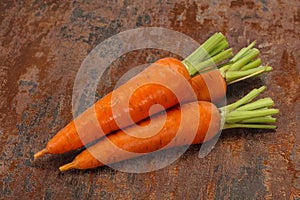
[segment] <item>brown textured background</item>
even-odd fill
[[[0,156],[0,199],[26,198],[43,199],[194,199],[300,199],[300,143],[299,106],[300,8],[298,0],[236,0],[189,1],[185,0],[151,0],[146,2],[135,0],[74,1],[70,2],[33,0],[0,0]],[[122,31],[145,26],[158,26],[179,31],[201,42],[217,31],[224,33],[235,50],[247,45],[251,40],[257,40],[262,60],[274,67],[274,71],[261,77],[238,83],[229,87],[228,100],[233,101],[252,89],[265,84],[269,89],[263,94],[273,98],[281,112],[278,116],[277,132],[261,130],[234,130],[224,131],[214,150],[204,159],[198,159],[199,146],[193,146],[178,160],[169,166],[157,171],[141,174],[124,173],[105,167],[93,170],[60,173],[57,167],[71,160],[77,152],[56,156],[48,156],[33,163],[33,153],[41,149],[52,136],[72,119],[71,110],[72,90],[77,71],[82,61],[95,46],[107,38]],[[116,61],[99,88],[99,98],[111,90],[119,77],[130,68],[142,63],[151,62],[169,53],[152,49],[130,53],[125,57]]]

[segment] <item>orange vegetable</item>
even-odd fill
[[[160,104],[166,109],[177,104],[178,100],[173,91],[176,90],[178,94],[182,94],[182,100],[188,101],[192,96],[186,95],[190,89],[190,76],[187,70],[181,62],[174,58],[163,58],[152,64],[132,79],[110,93],[98,101],[91,107],[81,114],[64,128],[59,131],[48,143],[45,149],[35,155],[36,158],[45,153],[57,154],[76,149],[105,135],[120,128],[128,126],[149,116],[149,109],[155,104]],[[157,107],[158,110],[153,111],[154,113],[158,112],[163,108]],[[128,102],[126,102],[127,96],[131,94]],[[169,81],[165,78],[167,77],[172,80],[177,80],[175,81]],[[101,126],[103,133],[99,128],[99,124]],[[77,134],[83,132],[86,134]],[[133,122],[131,121],[130,117],[132,118]],[[169,88],[165,87],[166,84]]]
[[[47,144],[46,148],[35,154],[34,157],[37,158],[47,153],[55,154],[59,154],[79,148],[105,135],[122,128],[129,126],[146,118],[150,115],[171,107],[179,103],[183,103],[197,100],[205,100],[217,103],[225,97],[227,79],[229,83],[249,77],[249,75],[261,73],[266,71],[267,67],[256,67],[261,63],[252,61],[258,54],[258,50],[253,50],[249,48],[237,57],[234,62],[230,62],[219,70],[212,70],[191,78],[199,70],[210,69],[212,62],[217,63],[227,59],[232,53],[232,49],[224,50],[228,45],[223,36],[218,34],[211,37],[214,38],[220,38],[220,44],[216,43],[216,49],[210,48],[214,45],[208,45],[205,43],[197,50],[184,60],[180,61],[174,58],[164,58],[157,61],[151,65],[139,74],[95,103],[95,105],[89,108],[56,134]],[[208,46],[207,52],[212,53],[212,58],[207,58],[207,53],[204,55],[198,53]],[[247,70],[236,71],[231,71],[231,67],[237,70],[247,65]],[[151,107],[156,104],[162,105],[155,107]],[[201,55],[204,58],[200,59]],[[148,112],[151,108],[151,113]]]
[[[261,128],[274,129],[277,127],[264,123],[273,123],[276,119],[270,116],[279,112],[279,110],[270,108],[275,104],[270,98],[261,99],[254,102],[250,102],[263,91],[265,90],[265,86],[252,91],[242,99],[234,103],[219,109],[212,103],[204,101],[191,102],[180,106],[176,106],[166,111],[166,116],[162,114],[153,115],[152,119],[145,119],[137,124],[111,134],[101,140],[81,153],[70,163],[60,167],[61,172],[71,169],[86,169],[98,167],[104,165],[113,163],[132,158],[148,153],[160,150],[163,148],[170,148],[178,146],[202,143],[211,139],[222,129],[233,128]]]
[[[185,76],[186,80],[190,82],[190,77],[180,61],[173,58],[165,58],[157,62],[142,73],[133,81],[128,82],[102,99],[95,103],[95,107],[90,108],[60,131],[48,143],[45,150],[42,150],[43,153],[59,154],[82,147],[83,145],[93,141],[109,133],[132,124],[131,120],[126,118],[129,113],[135,123],[148,117],[151,106],[155,104],[163,105],[164,108],[169,108],[179,103],[176,96],[172,91],[165,87],[157,84],[146,85],[134,92],[130,100],[128,109],[118,109],[118,115],[113,115],[112,110],[112,96],[117,97],[125,96],[128,93],[133,93],[130,89],[133,84],[142,84],[147,78],[151,78],[150,74],[161,74],[152,72],[157,69],[156,64],[162,65],[159,69],[160,73],[165,66],[167,72],[170,69],[171,69]],[[205,100],[217,102],[226,95],[226,83],[217,70],[214,70],[192,78],[191,84],[193,88],[198,100]],[[182,98],[184,102],[192,101],[193,97],[188,88],[186,83],[179,81],[173,82],[183,95]],[[99,130],[98,123],[99,123],[103,131],[102,136]],[[94,112],[97,117],[97,121],[93,120]],[[117,124],[115,120],[119,120],[122,124]],[[126,108],[126,105],[120,105],[120,107]],[[85,134],[78,135],[83,130]],[[168,66],[172,66],[174,68],[167,68]],[[151,94],[149,99],[147,94]],[[166,79],[163,75],[161,78]],[[38,153],[35,157],[39,157]],[[157,110],[154,113],[161,111]],[[148,99],[146,101],[142,99]]]
[[[60,170],[63,171],[74,168],[79,169],[85,169],[98,167],[103,165],[118,162],[141,154],[133,154],[126,152],[127,151],[137,153],[150,153],[159,150],[168,145],[168,148],[178,146],[192,144],[190,143],[197,144],[203,142],[206,135],[208,135],[206,139],[212,138],[220,128],[220,114],[218,109],[212,103],[201,101],[203,102],[193,102],[183,105],[180,110],[179,107],[171,108],[167,113],[166,120],[162,128],[154,136],[144,138],[144,133],[152,133],[156,131],[156,126],[148,126],[146,130],[140,128],[149,124],[149,120],[142,121],[137,125],[129,127],[125,130],[135,133],[135,136],[128,135],[124,131],[120,130],[115,133],[109,135],[101,140],[97,143],[81,153],[75,158],[73,162],[61,167]],[[157,123],[165,118],[163,115],[157,115],[152,118],[152,123]],[[196,136],[192,131],[190,131],[191,124],[198,124]],[[120,151],[111,144],[111,142],[119,148],[125,151]],[[171,141],[176,135],[178,133],[178,138],[172,142]],[[180,124],[181,116],[183,116],[183,122]],[[201,121],[198,120],[197,115],[200,115]]]
[[[192,88],[193,88],[197,98],[200,101],[209,101],[217,104],[218,103],[226,96],[227,87],[227,83],[222,75],[219,70],[213,70],[196,76],[192,78],[191,83]]]
[[[187,66],[182,62],[174,58],[163,58],[152,64],[136,76],[98,101],[90,108],[85,111],[65,127],[58,132],[47,144],[46,148],[35,154],[34,157],[37,158],[47,153],[55,154],[59,154],[76,149],[118,129],[126,127],[148,117],[152,113],[156,113],[160,111],[171,107],[179,103],[187,102],[196,100],[195,94],[191,86],[190,82],[192,74],[191,71],[196,69]],[[223,51],[228,45],[224,36],[218,33],[213,36],[206,42],[188,58],[196,59],[200,62],[206,59],[208,53],[213,51],[216,57],[215,62],[220,62],[226,59],[232,55],[232,49]],[[217,54],[213,47],[218,47],[220,54]],[[155,107],[151,107],[156,104],[162,105]],[[203,54],[203,49],[206,49],[205,54]],[[199,60],[199,56],[204,57]],[[219,43],[222,44],[220,49]],[[152,108],[151,113],[148,112]]]
[[[179,80],[168,83],[171,88],[177,88],[178,93],[183,94],[181,102],[188,102],[196,100],[187,84],[190,83],[198,100],[204,100],[218,102],[226,95],[226,82],[218,70],[210,71],[192,78],[192,81],[186,69],[179,60],[172,58],[164,58],[149,67],[132,80],[126,83],[95,103],[94,107],[88,109],[56,134],[48,143],[45,149],[34,156],[38,157],[44,153],[59,154],[82,147],[86,144],[100,138],[105,135],[121,128],[123,128],[148,117],[150,108],[155,104],[160,104],[166,109],[178,104],[178,100],[175,94],[169,89],[161,85],[155,84],[147,84],[138,89],[133,92],[130,85],[143,84],[147,79],[151,80],[155,74],[156,79],[161,78],[160,82],[165,82],[165,76],[162,72],[169,73],[168,77]],[[126,96],[131,93],[133,93],[129,101],[129,109],[121,109],[127,107],[124,101],[114,109],[118,111],[113,115],[112,96],[116,98]],[[177,77],[179,73],[185,80]],[[156,110],[152,113],[156,113],[162,110]],[[178,73],[177,75],[172,74],[174,72]],[[128,116],[132,117],[133,123],[129,117]],[[99,124],[103,132],[99,128]],[[96,118],[91,116],[96,115]],[[120,122],[118,125],[116,121]],[[84,134],[78,134],[84,132]],[[158,75],[163,74],[163,76]]]

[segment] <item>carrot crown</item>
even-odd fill
[[[254,89],[241,99],[236,102],[226,106],[219,108],[222,118],[222,129],[237,128],[259,128],[272,129],[276,129],[276,125],[272,125],[269,123],[275,123],[277,119],[271,116],[279,113],[279,110],[272,108],[274,104],[273,100],[269,97],[257,100],[252,102],[257,96],[263,92],[267,87],[263,86],[257,89]]]
[[[226,50],[226,49],[229,45],[225,37],[222,33],[216,33],[213,35],[198,48],[190,55],[181,62],[186,66],[186,67],[189,72],[190,75],[193,76],[197,74],[207,70],[207,68],[212,68],[218,64],[233,56],[232,50],[231,48]]]
[[[241,49],[230,61],[224,64],[219,66],[219,70],[222,74],[226,81],[228,85],[248,78],[256,76],[265,72],[271,71],[273,67],[267,66],[269,65],[263,66],[261,64],[262,62],[260,58],[257,58],[259,54],[259,50],[255,48],[253,48],[257,42],[253,41],[248,47],[244,48]]]
[[[185,65],[191,76],[211,70],[219,67],[220,74],[221,73],[226,81],[227,85],[252,77],[256,76],[265,72],[271,71],[273,68],[267,65],[263,66],[261,64],[262,62],[260,58],[256,58],[259,56],[259,50],[254,47],[257,41],[253,41],[250,45],[246,47],[241,49],[230,61],[223,64],[219,64],[233,56],[232,48],[226,49],[229,45],[225,37],[222,33],[216,33],[212,36],[190,55],[181,62]]]

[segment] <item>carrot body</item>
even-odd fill
[[[213,70],[196,76],[192,78],[191,82],[192,88],[193,88],[198,100],[204,101],[208,101],[212,102],[216,104],[221,102],[220,101],[226,96],[227,86],[226,82],[219,70]]]
[[[179,60],[172,58],[165,58],[159,60],[147,68],[142,72],[126,83],[96,102],[94,106],[89,108],[56,134],[48,143],[45,149],[35,155],[36,158],[45,153],[59,154],[82,147],[82,146],[102,137],[107,134],[130,125],[148,117],[150,108],[155,104],[160,104],[166,109],[178,104],[178,101],[188,102],[196,100],[193,95],[196,95],[197,100],[211,101],[217,103],[226,95],[226,83],[219,70],[213,70],[196,76],[191,79],[184,65]],[[183,94],[180,100],[177,97],[173,92],[174,88],[178,93]],[[152,113],[158,113],[163,108],[159,107]],[[131,94],[129,102],[126,102],[126,95]],[[193,93],[189,90],[188,85],[192,86]],[[169,88],[165,87],[166,84]]]
[[[80,147],[111,132],[130,125],[149,116],[149,109],[155,104],[160,104],[166,109],[178,104],[178,97],[174,93],[174,89],[177,94],[182,94],[182,101],[188,101],[191,96],[187,94],[189,90],[191,78],[185,66],[178,60],[174,58],[165,58],[159,60],[151,65],[139,74],[95,103],[95,104],[80,115],[74,120],[56,134],[48,143],[45,150],[43,150],[41,155],[45,153],[60,154]],[[161,111],[162,107],[158,107],[152,111],[155,113]],[[78,134],[84,132],[84,134]]]
[[[150,153],[165,148],[170,148],[178,146],[201,143],[210,139],[220,130],[220,114],[218,109],[211,103],[202,101],[185,104],[181,106],[181,110],[178,106],[172,108],[167,111],[165,123],[158,132],[154,124],[157,124],[164,119],[162,114],[155,115],[151,120],[154,126],[148,126],[144,129],[140,128],[150,124],[149,119],[142,121],[136,125],[129,127],[125,129],[126,132],[135,133],[135,137],[130,135],[121,130],[107,136],[94,145],[85,150],[75,158],[73,162],[60,168],[61,172],[72,168],[81,169],[95,168],[103,165],[117,162],[139,156],[143,153]],[[195,130],[196,131],[191,130],[191,125],[198,125]],[[154,133],[154,135],[149,137],[143,137],[148,133]],[[120,149],[124,150],[126,151],[120,151]],[[181,122],[181,116],[183,117]]]

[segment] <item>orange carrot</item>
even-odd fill
[[[139,154],[132,154],[127,152],[142,153],[147,153],[159,150],[169,144],[176,135],[179,134],[179,138],[178,138],[168,146],[168,148],[190,144],[189,142],[198,143],[203,142],[206,134],[210,137],[213,137],[220,127],[220,115],[218,109],[212,104],[208,102],[192,102],[182,106],[182,113],[178,107],[172,108],[168,111],[165,123],[159,132],[152,137],[144,138],[142,134],[154,132],[152,131],[153,126],[146,130],[140,132],[141,126],[147,126],[149,123],[148,119],[137,124],[140,126],[133,126],[128,128],[130,132],[135,132],[137,136],[140,135],[141,137],[130,136],[121,130],[115,133],[109,135],[77,156],[72,163],[60,168],[61,172],[71,168],[82,169],[94,168],[105,164],[109,164],[131,158],[135,155],[141,155]],[[192,124],[197,124],[198,122],[197,133],[196,137],[189,129]],[[152,118],[152,123],[163,120],[164,115],[157,115]],[[196,116],[199,108],[199,114],[200,114],[201,122],[199,123]],[[184,123],[180,124],[181,116],[184,116]],[[180,125],[181,124],[180,133],[177,133]],[[118,151],[118,148],[120,148],[125,151]],[[117,148],[112,145],[111,142],[118,147]],[[95,158],[96,154],[99,159]],[[206,131],[210,130],[209,133]]]
[[[271,71],[273,67],[267,66],[260,66],[262,60],[258,59],[254,59],[259,55],[259,51],[252,47],[257,43],[254,41],[247,47],[242,49],[227,63],[221,65],[217,67],[219,69],[213,69],[205,68],[201,71],[200,69],[200,75],[192,77],[191,84],[194,90],[198,100],[210,101],[217,104],[222,102],[220,101],[225,98],[227,89],[227,85],[261,74],[261,73]],[[190,65],[193,66],[193,64],[190,64],[189,60],[184,60],[183,63],[188,66]],[[203,62],[199,64],[199,65],[203,65]]]
[[[115,133],[109,135],[101,140],[97,143],[81,153],[70,163],[60,167],[61,172],[71,169],[86,169],[98,167],[107,164],[118,162],[127,159],[133,158],[145,153],[149,153],[160,150],[163,148],[170,148],[178,146],[193,144],[198,144],[210,140],[221,129],[241,127],[250,128],[268,128],[272,129],[276,128],[275,126],[256,123],[274,122],[274,118],[270,116],[279,112],[277,109],[269,109],[273,105],[273,101],[269,99],[264,99],[249,103],[253,99],[265,89],[265,86],[252,91],[241,100],[228,106],[224,107],[219,110],[213,103],[201,101],[188,103],[181,106],[173,107],[167,111],[166,118],[163,125],[158,132],[156,125],[165,119],[163,114],[155,115],[151,120],[154,126],[148,126],[150,118],[142,121],[136,125],[131,126],[124,130],[120,130]],[[226,113],[225,124],[222,128],[221,119],[222,115]],[[197,124],[196,133],[190,128],[193,124]],[[125,132],[135,133],[134,137]],[[153,134],[149,137],[145,137],[148,133]],[[146,128],[140,128],[147,126]]]
[[[138,75],[109,94],[102,99],[96,102],[95,105],[84,112],[64,128],[48,142],[46,149],[41,152],[56,154],[67,152],[65,151],[76,149],[100,137],[113,131],[117,130],[121,127],[125,127],[132,124],[130,117],[132,117],[133,122],[135,122],[148,117],[151,106],[155,104],[163,105],[164,108],[168,108],[179,103],[176,95],[172,92],[171,88],[184,96],[189,90],[188,88],[190,79],[188,71],[179,60],[172,58],[164,58],[151,65]],[[126,97],[128,94],[132,94],[128,102],[126,102]],[[169,82],[165,77],[166,76],[172,80],[178,80]],[[102,127],[103,135],[99,129],[99,125]],[[83,132],[86,134],[78,136],[78,133]],[[157,84],[155,82],[162,83],[163,85]],[[168,85],[169,88],[163,86]],[[92,116],[96,114],[96,118]],[[148,82],[150,84],[143,84]],[[117,111],[113,113],[114,109]]]
[[[179,103],[189,102],[197,99],[218,102],[225,96],[227,84],[253,76],[266,71],[270,67],[256,67],[261,63],[252,60],[258,55],[258,50],[252,49],[252,44],[241,53],[240,52],[234,57],[232,61],[224,65],[218,70],[207,71],[207,72],[191,78],[198,70],[206,70],[214,63],[218,63],[231,56],[231,49],[223,51],[228,45],[224,37],[218,34],[211,37],[214,38],[221,38],[219,43],[215,44],[216,50],[205,42],[201,47],[181,62],[174,58],[168,58],[160,59],[129,81],[95,103],[95,105],[87,110],[70,123],[49,141],[46,148],[34,155],[35,159],[46,153],[59,154],[76,149],[118,129],[126,127],[135,123],[148,117],[150,108],[156,104],[162,105],[151,111],[156,114],[163,108],[167,109]],[[212,57],[208,59],[205,58],[199,59],[208,55],[199,53],[205,48]],[[246,70],[240,70],[245,66]],[[174,90],[177,95],[180,94],[179,97],[174,94]],[[194,91],[189,87],[192,86]],[[215,41],[210,39],[207,41]]]
[[[46,153],[58,154],[79,148],[113,131],[123,128],[148,117],[149,115],[149,109],[154,105],[159,103],[162,107],[157,107],[151,112],[156,113],[163,108],[167,109],[181,102],[186,102],[196,100],[193,90],[190,85],[190,80],[192,75],[191,70],[195,70],[195,67],[186,66],[184,63],[174,58],[163,58],[152,64],[136,76],[95,103],[95,105],[88,109],[56,134],[48,143],[46,148],[35,154],[34,157],[37,158]],[[214,52],[213,62],[220,62],[232,56],[232,49],[224,51],[228,44],[225,38],[222,34],[218,33],[214,35],[189,57],[191,60],[197,57],[198,63],[205,62],[207,58],[207,53]],[[212,65],[210,62],[204,65]],[[218,49],[217,55],[215,48]],[[78,134],[84,132],[84,134]]]
[[[224,78],[220,72],[219,70],[212,70],[194,77],[193,77],[191,81],[191,85],[194,90],[195,93],[198,100],[205,101],[209,101],[217,104],[218,103],[226,96],[227,84]]]

